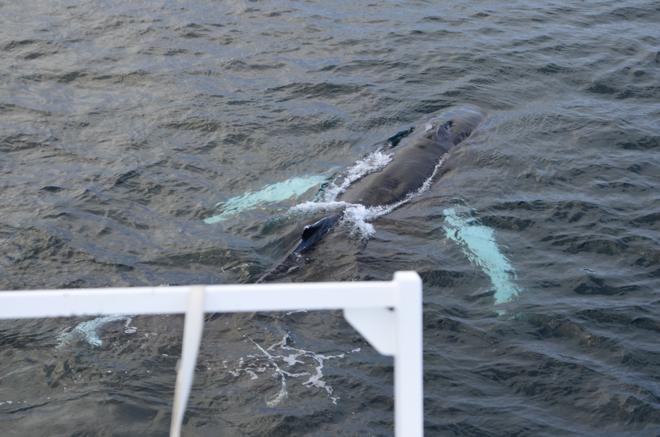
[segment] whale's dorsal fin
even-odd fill
[[[320,223],[313,223],[315,224],[306,225],[304,228],[301,236],[302,240],[308,240],[312,235],[318,231],[320,227]]]
[[[310,248],[318,241],[323,238],[338,221],[341,217],[341,214],[337,214],[328,216],[321,219],[314,223],[308,225],[304,227],[299,244],[294,250],[293,253],[300,253]]]
[[[395,134],[387,139],[387,142],[391,148],[396,147],[401,141],[401,140],[409,135],[414,131],[414,127],[410,127],[410,128],[400,131]]]

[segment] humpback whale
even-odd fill
[[[393,152],[393,157],[389,164],[379,171],[367,175],[352,184],[336,199],[351,204],[360,204],[368,207],[392,205],[403,200],[409,195],[420,189],[433,174],[436,167],[442,158],[456,146],[469,137],[485,117],[485,113],[476,106],[459,106],[431,116],[425,123],[398,133],[388,140]],[[325,217],[304,227],[300,240],[294,250],[280,264],[260,278],[259,283],[272,273],[290,269],[288,261],[296,258],[311,248],[328,233],[342,218],[343,211]]]
[[[410,136],[402,140],[402,144],[395,149],[393,159],[385,168],[380,171],[366,176],[349,187],[338,199],[351,203],[358,203],[368,207],[392,204],[402,199],[410,193],[421,187],[424,182],[430,177],[439,161],[442,157],[471,134],[484,117],[483,112],[477,108],[467,107],[461,107],[432,118],[422,126],[415,128]]]

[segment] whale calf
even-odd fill
[[[352,204],[360,204],[366,207],[385,206],[395,204],[420,189],[433,174],[439,162],[445,155],[471,135],[485,117],[485,112],[474,106],[459,106],[433,115],[423,124],[399,133],[392,137],[395,141],[389,141],[394,155],[389,163],[379,171],[367,175],[352,184],[343,192],[339,194],[336,200]],[[343,211],[325,217],[304,227],[300,240],[294,250],[274,269],[262,276],[258,282],[262,281],[272,273],[288,270],[290,262],[312,247],[327,234],[342,217]]]

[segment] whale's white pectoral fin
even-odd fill
[[[315,187],[319,187],[322,183],[327,182],[328,177],[324,175],[309,175],[311,176],[289,178],[288,180],[267,185],[255,192],[248,192],[241,195],[233,197],[222,203],[218,204],[222,206],[222,213],[203,219],[204,223],[208,224],[212,224],[224,221],[241,212],[259,207],[260,205],[280,202],[292,198],[298,197]]]
[[[99,317],[79,323],[72,329],[66,333],[60,334],[58,347],[66,345],[76,337],[80,337],[85,340],[88,344],[94,347],[99,347],[103,345],[101,334],[102,330],[110,323],[118,321],[125,321],[125,327],[124,332],[128,334],[134,333],[137,329],[130,325],[132,318],[128,316],[120,315],[112,315],[108,316],[103,316]]]
[[[516,276],[515,271],[507,258],[500,250],[495,241],[493,229],[480,224],[472,218],[460,216],[454,208],[444,209],[445,221],[444,229],[448,238],[457,243],[470,261],[481,268],[484,273],[488,276],[495,290],[495,304],[501,304],[509,302],[522,292],[515,282]]]

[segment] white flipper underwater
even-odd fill
[[[124,321],[124,333],[129,334],[135,333],[137,329],[130,325],[133,317],[122,315],[111,315],[99,317],[79,323],[73,328],[67,332],[60,334],[59,339],[59,346],[66,345],[78,337],[83,339],[90,345],[94,347],[98,347],[102,346],[103,342],[100,336],[101,331],[110,323],[118,321]]]
[[[444,228],[448,238],[456,242],[470,261],[481,268],[489,278],[495,290],[495,305],[502,304],[509,302],[514,298],[519,295],[521,291],[515,283],[516,275],[514,270],[506,256],[500,251],[496,243],[493,229],[480,224],[473,217],[459,215],[454,208],[444,209],[445,221]]]
[[[298,197],[315,187],[319,187],[328,180],[328,176],[324,175],[309,175],[311,176],[296,177],[288,179],[284,181],[267,185],[255,192],[249,192],[229,199],[216,205],[222,209],[222,213],[204,219],[204,223],[209,224],[213,224],[226,220],[235,215],[247,210],[253,209],[267,203],[277,203],[292,198]]]

